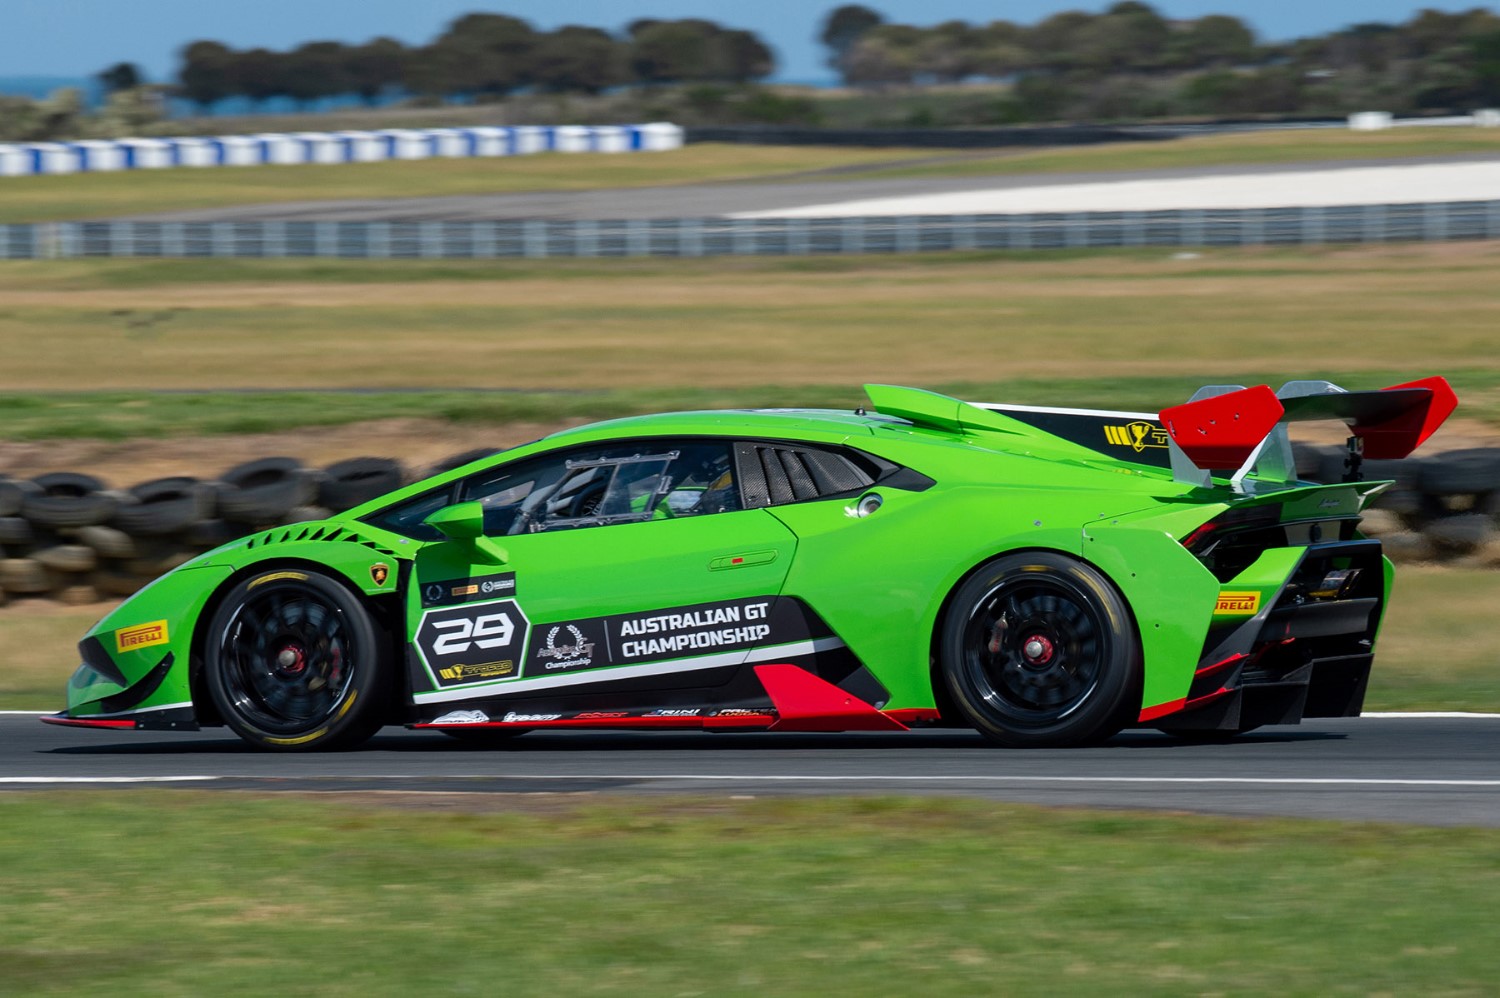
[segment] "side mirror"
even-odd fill
[[[484,535],[484,512],[481,503],[477,501],[469,501],[445,507],[429,515],[424,522],[438,531],[445,537],[451,540],[476,540]]]

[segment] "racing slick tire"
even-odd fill
[[[278,568],[259,572],[240,581],[226,596],[214,614],[206,640],[204,673],[207,689],[224,722],[243,739],[258,748],[275,751],[312,751],[351,747],[367,739],[384,723],[393,684],[392,646],[357,596],[336,580],[317,572]]]
[[[1136,629],[1126,603],[1105,577],[1087,564],[1053,552],[1028,552],[995,558],[978,568],[954,593],[940,629],[939,665],[945,687],[964,718],[991,742],[1008,747],[1061,747],[1100,741],[1118,733],[1139,707],[1141,664]]]

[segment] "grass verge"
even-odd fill
[[[1382,635],[1366,704],[1367,710],[1500,710],[1500,671],[1497,667],[1491,620],[1474,608],[1500,605],[1500,572],[1402,565]],[[8,649],[5,667],[0,673],[0,709],[60,709],[65,683],[77,663],[76,643],[107,607],[70,608],[42,602],[21,602],[0,610],[0,647]]]
[[[1492,381],[1500,360],[1492,345],[1500,304],[1492,289],[1500,243],[1215,252],[1189,256],[1156,251],[1034,256],[986,253],[884,258],[627,262],[403,265],[333,264],[305,273],[277,266],[82,261],[0,267],[0,388],[27,393],[275,388],[279,390],[508,388],[534,392],[657,393],[689,384],[710,394],[729,390],[843,385],[847,398],[866,380],[930,386],[1027,382],[1067,389],[1086,381],[1100,387],[1065,399],[1074,404],[1120,396],[1114,382],[1161,379],[1189,386],[1274,371],[1280,378],[1332,374],[1337,381],[1434,372],[1472,377],[1463,415],[1494,413],[1500,406]],[[1142,401],[1158,404],[1181,397],[1175,389]]]
[[[497,425],[521,422],[547,424],[565,420],[593,421],[646,413],[727,408],[787,407],[851,409],[869,402],[858,384],[646,389],[611,391],[516,391],[502,390],[285,392],[281,391],[7,393],[0,400],[4,439],[13,441],[84,440],[120,441],[156,437],[265,433],[347,425],[392,418],[436,419],[455,424]],[[1068,378],[982,382],[926,383],[923,387],[964,399],[1035,405],[1067,405],[1152,412],[1186,398],[1204,382],[1202,378],[1141,376],[1106,379]],[[1447,375],[1465,402],[1463,416],[1500,424],[1500,371],[1447,371]],[[1336,381],[1348,389],[1377,388],[1411,379],[1410,372],[1363,372],[1352,377],[1331,369],[1298,373]],[[1289,378],[1286,372],[1247,371],[1234,375],[1245,384],[1279,384]]]
[[[882,995],[916,980],[931,995],[1096,993],[1101,985],[1129,994],[1487,993],[1496,970],[1490,915],[1500,878],[1500,832],[1070,812],[966,801],[896,799],[591,801],[470,801],[439,810],[169,792],[7,795],[0,802],[0,926],[7,987],[32,994],[108,989],[123,995],[483,993],[503,980],[505,994]]]

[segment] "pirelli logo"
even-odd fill
[[[1146,421],[1138,421],[1121,425],[1105,425],[1103,429],[1107,440],[1111,445],[1127,447],[1138,453],[1148,448],[1167,449],[1169,438],[1165,430],[1153,423]]]
[[[1221,592],[1216,603],[1215,613],[1222,615],[1253,615],[1258,612],[1262,595],[1258,592]]]
[[[165,619],[120,629],[115,632],[117,654],[165,644],[169,642],[168,623]]]

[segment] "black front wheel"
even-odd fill
[[[1138,642],[1133,621],[1121,596],[1097,570],[1074,559],[1050,552],[1031,552],[997,558],[981,566],[955,592],[941,629],[940,667],[947,690],[966,719],[992,742],[1013,747],[1060,747],[1101,740],[1119,732],[1138,708],[1141,668]]]
[[[368,739],[384,722],[393,680],[390,647],[357,595],[335,580],[317,572],[279,569],[248,576],[230,591],[213,617],[206,649],[205,680],[211,697],[225,723],[248,743],[268,750],[303,751],[348,747]]]

